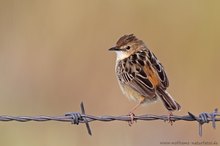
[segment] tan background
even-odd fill
[[[219,63],[220,59],[220,1],[214,0],[186,0],[182,1],[170,0],[127,1],[109,0],[76,1],[66,0],[61,1],[21,0],[0,0],[0,115],[62,115],[67,112],[74,111],[79,111],[79,105],[82,100],[86,107],[87,113],[97,115],[125,115],[135,103],[128,101],[122,94],[119,88],[114,74],[115,54],[106,50],[113,46],[119,37],[125,34],[133,33],[146,42],[148,46],[157,56],[165,67],[170,81],[169,91],[182,106],[182,110],[174,114],[184,115],[189,111],[197,114],[203,111],[211,112],[214,108],[219,107],[220,99],[219,91],[220,73]],[[208,141],[220,143],[219,139],[220,133],[220,126],[217,122],[217,129],[213,130],[210,124],[204,126],[204,134],[201,139],[198,135],[198,125],[194,122],[176,122],[173,127],[162,121],[152,121],[148,122],[139,122],[130,127],[124,122],[113,122],[109,123],[95,122],[90,124],[94,134],[91,138],[86,132],[85,125],[75,126],[68,123],[50,122],[41,123],[37,122],[20,123],[16,122],[0,122],[0,146],[62,146],[78,146],[82,145],[99,146],[119,146],[124,145],[129,146],[138,145],[142,146],[151,145],[161,145],[160,142],[171,142],[180,141],[185,142]],[[160,101],[157,103],[137,109],[136,114],[168,114]]]

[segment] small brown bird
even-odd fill
[[[163,103],[167,110],[171,112],[175,110],[180,110],[181,107],[172,97],[166,90],[169,85],[169,82],[164,68],[157,58],[147,47],[142,40],[140,40],[132,34],[128,35],[124,35],[117,41],[116,46],[109,49],[111,51],[115,51],[117,55],[116,64],[115,70],[119,85],[124,95],[125,95],[130,99],[137,101],[139,103],[131,110],[130,115],[132,116],[135,109],[141,105],[141,104],[148,103],[161,99]]]

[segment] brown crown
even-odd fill
[[[125,35],[120,38],[117,42],[116,45],[118,46],[122,46],[128,44],[130,42],[131,42],[139,40],[132,34],[128,34],[130,35]]]

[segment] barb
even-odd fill
[[[117,121],[124,121],[128,122],[131,121],[131,117],[129,115],[115,116],[97,116],[89,115],[85,114],[85,110],[82,101],[80,105],[81,109],[81,113],[77,112],[69,112],[62,116],[10,116],[4,115],[0,116],[0,121],[8,122],[10,121],[25,122],[32,121],[41,122],[50,121],[69,122],[77,125],[81,123],[85,123],[89,135],[92,135],[91,129],[89,125],[89,122],[98,121],[104,122]],[[220,114],[216,108],[213,113],[202,112],[198,117],[188,111],[188,115],[183,116],[173,115],[169,117],[166,115],[150,115],[152,114],[135,116],[134,115],[133,120],[138,121],[138,120],[145,121],[161,120],[164,121],[181,121],[179,120],[186,121],[195,121],[199,123],[199,135],[202,136],[202,124],[212,122],[212,126],[215,130],[216,126],[216,122],[220,120]]]
[[[193,118],[193,119],[199,123],[199,136],[202,136],[202,125],[205,123],[209,123],[211,120],[213,129],[217,128],[216,127],[216,123],[215,122],[219,120],[215,118],[217,117],[215,116],[219,116],[220,114],[219,115],[218,110],[217,108],[213,111],[215,112],[210,113],[204,112],[200,114],[199,113],[199,117],[197,117],[191,113],[189,112],[188,111],[189,116]]]
[[[87,131],[89,135],[92,135],[91,129],[87,120],[86,117],[82,117],[82,115],[80,113],[76,112],[72,112],[70,113],[66,113],[65,116],[67,116],[71,118],[72,118],[72,124],[76,124],[77,126],[80,122],[84,122],[86,125]],[[82,114],[84,114],[85,116],[85,111],[84,106],[82,101],[80,105],[80,106]]]

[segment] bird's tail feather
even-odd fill
[[[167,110],[172,111],[178,110],[176,111],[180,110],[181,107],[172,97],[166,90],[159,88],[158,87],[157,91],[163,103],[167,109]]]

